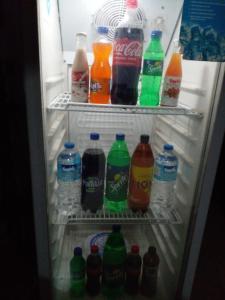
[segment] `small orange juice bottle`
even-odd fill
[[[166,71],[162,90],[161,101],[160,105],[165,106],[170,106],[174,107],[177,106],[178,102],[178,98],[179,96],[182,77],[182,73],[181,56],[177,39],[175,42],[174,40],[175,46],[175,48],[173,53],[169,64]]]

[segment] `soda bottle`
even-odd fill
[[[100,287],[101,289],[100,282],[100,278],[102,271],[102,260],[99,254],[99,250],[97,245],[92,245],[91,248],[91,252],[87,258],[86,270],[87,274],[87,282],[86,287],[87,291],[90,296],[97,296],[100,292]]]
[[[105,155],[103,151],[99,142],[99,133],[91,133],[90,138],[91,142],[89,147],[85,150],[82,159],[82,187],[81,200],[82,206],[84,210],[89,210],[94,213],[99,209],[101,209],[103,204],[104,189],[105,167]]]
[[[123,211],[127,207],[127,203],[128,181],[129,177],[130,157],[125,139],[125,134],[116,134],[116,140],[113,144],[108,155],[107,162],[106,188],[105,198],[105,202],[107,209],[117,212]]]
[[[81,187],[81,158],[79,153],[75,147],[74,143],[66,142],[64,145],[64,150],[58,155],[57,162],[57,176],[58,188],[57,192],[58,202],[58,208],[61,213],[67,215],[68,213],[72,213],[72,210],[77,211],[80,209]]]
[[[74,59],[72,67],[72,91],[71,100],[75,102],[88,102],[89,79],[89,70],[86,52],[86,40],[87,36],[86,33],[76,33],[76,50]]]
[[[104,295],[110,299],[115,299],[121,295],[123,291],[123,288],[125,276],[125,272],[126,249],[125,242],[122,235],[120,231],[122,227],[119,225],[113,225],[112,229],[112,233],[109,235],[104,247],[103,256],[103,291]]]
[[[160,260],[156,252],[156,248],[154,247],[149,247],[148,252],[144,254],[143,261],[143,268],[141,284],[141,292],[144,296],[149,297],[154,296],[156,293],[157,289],[158,269]]]
[[[142,210],[142,212],[147,211],[150,200],[150,192],[153,173],[154,158],[151,147],[149,143],[149,135],[141,135],[140,142],[137,146],[133,154],[131,161],[130,177],[129,190],[128,203],[130,208],[134,211]]]
[[[161,40],[162,32],[157,30],[151,32],[151,40],[144,54],[143,67],[142,81],[142,85],[140,99],[140,105],[147,106],[155,106],[159,105],[161,80],[162,76],[163,68],[164,52],[162,48],[160,40]]]
[[[91,73],[90,96],[90,102],[93,103],[108,104],[110,97],[110,89],[111,71],[111,67],[109,63],[109,56],[112,50],[112,45],[107,39],[108,27],[98,27],[98,32],[100,36],[97,39],[93,44],[94,62],[91,68]]]
[[[70,293],[72,297],[79,297],[84,295],[85,289],[85,261],[82,255],[82,248],[78,247],[77,246],[74,250],[74,257],[71,259],[70,264]]]
[[[139,247],[138,245],[134,245],[131,247],[131,251],[132,252],[128,253],[126,260],[126,265],[125,269],[126,271],[126,276],[125,289],[127,293],[131,295],[135,295],[138,293],[139,287],[139,279],[141,272],[142,260],[140,255],[139,254]]]
[[[144,35],[143,34],[143,30],[138,20],[137,5],[137,0],[126,0],[126,13],[123,20],[121,22],[115,32],[113,52],[112,80],[111,99],[111,103],[113,104],[136,105],[137,101],[138,93],[138,84],[141,67],[142,56]]]
[[[174,41],[175,45],[175,48],[173,53],[169,64],[166,71],[163,85],[161,99],[161,103],[159,103],[163,106],[173,106],[173,107],[177,106],[178,102],[178,98],[179,96],[182,77],[182,73],[181,56],[179,46],[179,44],[177,40]]]
[[[159,210],[164,207],[165,208],[173,208],[174,202],[174,186],[176,181],[178,165],[178,160],[173,151],[173,145],[165,144],[164,148],[162,153],[158,154],[155,160],[154,175],[152,187],[151,201],[151,205],[157,210]]]

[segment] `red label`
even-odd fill
[[[88,98],[89,80],[89,76],[88,71],[81,72],[77,72],[73,71],[72,74],[72,101],[79,102],[87,102]]]
[[[130,40],[127,38],[123,38],[121,39],[117,39],[114,44],[113,59],[113,64],[116,65],[134,66],[139,67],[141,66],[142,53],[143,47],[141,42],[137,40]]]

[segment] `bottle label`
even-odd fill
[[[131,40],[127,38],[119,38],[114,41],[113,61],[113,65],[115,65],[134,66],[138,68],[142,66],[141,65],[143,46],[142,43],[138,40]]]
[[[70,274],[71,280],[81,280],[85,278],[85,270],[83,269],[78,271],[76,270],[70,270]]]
[[[73,181],[78,180],[81,178],[81,164],[69,164],[71,165],[58,164],[57,170],[57,174],[58,178],[60,181],[69,182]]]
[[[98,79],[94,79],[96,80],[91,79],[90,89],[91,93],[101,95],[109,95],[110,93],[110,79],[106,78],[100,78]]]
[[[181,77],[169,76],[165,76],[163,85],[161,101],[161,105],[172,106],[177,106],[181,83]]]
[[[175,181],[177,176],[177,170],[178,166],[177,165],[171,166],[167,166],[162,164],[158,162],[156,162],[155,167],[154,174],[154,178],[155,178],[160,181],[169,181],[167,182]]]
[[[127,198],[128,181],[129,175],[129,165],[120,167],[118,166],[113,166],[107,163],[106,189],[106,197],[111,200],[115,201],[124,200]]]
[[[82,102],[87,102],[88,98],[89,79],[88,70],[87,71],[81,72],[72,71],[72,97],[73,101]]]
[[[143,70],[143,75],[156,76],[162,76],[163,66],[163,61],[161,60],[152,60],[144,59]]]
[[[123,265],[105,265],[103,271],[103,280],[106,284],[107,285],[111,287],[118,287],[122,285],[124,281],[124,269]]]
[[[82,181],[82,183],[85,187],[87,193],[95,193],[97,192],[95,191],[102,190],[104,182],[103,183],[103,179],[101,179],[98,177],[88,177]]]
[[[143,204],[148,202],[149,201],[150,191],[152,181],[153,173],[153,167],[142,167],[132,166],[131,173],[131,192],[132,202],[136,202],[138,204]]]
[[[158,267],[152,267],[144,266],[143,269],[143,280],[145,284],[148,284],[149,288],[154,288],[152,287],[156,288],[157,283],[157,279]]]

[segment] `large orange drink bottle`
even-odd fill
[[[129,191],[128,202],[129,206],[133,211],[137,211],[141,210],[142,212],[146,212],[148,208],[150,200],[150,193],[153,174],[154,159],[151,147],[149,143],[149,135],[141,135],[140,142],[137,146],[133,154],[131,162],[130,177]]]
[[[178,98],[179,96],[182,77],[182,72],[181,55],[180,53],[178,41],[174,40],[175,46],[175,48],[165,74],[164,82],[162,90],[161,101],[161,105],[164,106],[173,106],[173,107],[177,106],[178,102]]]
[[[91,73],[90,96],[90,102],[100,104],[108,104],[110,101],[110,91],[111,71],[111,67],[109,63],[109,57],[112,50],[112,44],[108,41],[106,37],[108,32],[108,27],[98,27],[98,32],[99,36],[97,40],[93,44],[94,62],[91,68]]]

